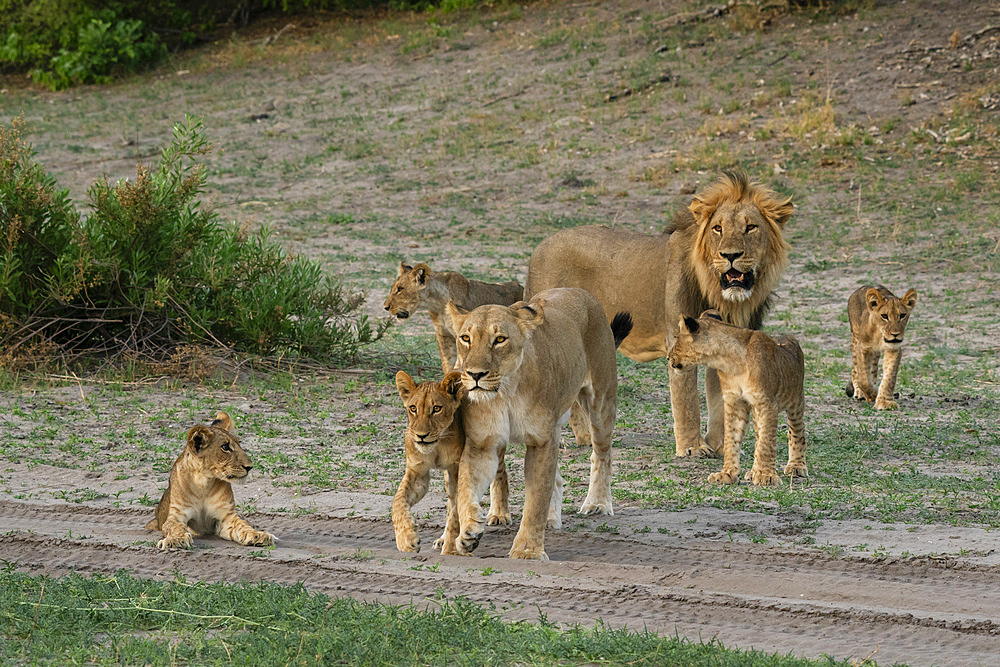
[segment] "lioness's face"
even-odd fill
[[[455,414],[460,406],[465,393],[460,374],[456,372],[448,373],[442,382],[426,382],[416,385],[408,374],[400,370],[396,376],[396,384],[407,413],[408,422],[407,431],[412,437],[412,441],[421,452],[428,453],[434,449],[443,432],[453,423]]]
[[[883,297],[879,290],[872,288],[866,292],[866,302],[871,318],[878,326],[883,338],[884,343],[890,348],[899,347],[902,343],[906,325],[917,298],[917,292],[913,289],[908,290],[902,299],[890,295]]]
[[[470,312],[462,311],[449,302],[447,311],[457,335],[457,359],[456,368],[462,372],[462,380],[472,401],[490,400],[500,394],[507,380],[521,365],[525,343],[531,331],[544,321],[540,304],[528,304],[522,301],[509,307],[493,305],[482,306]]]
[[[421,303],[422,294],[426,288],[429,270],[426,264],[418,264],[415,268],[401,262],[396,278],[384,303],[384,309],[399,319],[406,319],[418,309]]]
[[[188,448],[202,461],[205,472],[214,478],[233,483],[242,483],[253,467],[247,454],[240,445],[239,439],[228,430],[232,427],[232,420],[224,413],[219,413],[219,418],[210,426],[195,425],[188,431],[187,438]]]

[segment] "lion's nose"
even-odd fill
[[[246,472],[250,472],[252,470],[253,466],[249,466],[245,465],[243,466]]]
[[[732,264],[740,257],[745,253],[741,252],[729,253],[720,252],[721,256],[726,259]]]
[[[475,372],[467,371],[467,375],[474,381],[478,383],[479,380],[487,375],[487,372]]]

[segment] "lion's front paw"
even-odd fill
[[[508,526],[512,524],[512,519],[510,511],[502,511],[491,509],[486,518],[487,525],[494,526]]]
[[[745,479],[753,484],[757,486],[765,486],[780,485],[781,481],[780,477],[774,469],[765,469],[754,467],[746,474]]]
[[[193,547],[193,540],[191,534],[186,534],[182,536],[177,536],[165,537],[159,541],[156,546],[160,549],[174,549],[178,548],[189,549]]]
[[[808,477],[807,466],[805,463],[795,463],[789,462],[784,468],[784,474],[794,477]]]
[[[448,543],[447,532],[445,532],[434,542],[433,546],[434,550],[442,551],[446,544]]]
[[[523,559],[544,561],[548,561],[549,559],[544,549],[533,547],[520,547],[515,543],[508,554],[511,559]]]
[[[687,456],[697,458],[722,458],[721,452],[711,447],[709,443],[702,439],[700,439],[697,447],[691,447],[683,449],[683,453],[678,453],[678,456]]]
[[[411,529],[401,529],[395,534],[397,549],[402,552],[419,552],[420,548],[420,541],[419,536],[415,530]]]
[[[477,548],[484,532],[482,524],[475,524],[471,527],[463,531],[456,540],[456,553],[460,555],[469,555]]]
[[[273,546],[278,539],[272,534],[268,532],[254,530],[247,535],[243,544],[247,546]]]
[[[710,474],[708,478],[708,483],[732,485],[738,482],[739,468],[727,469],[724,468],[723,471]]]
[[[599,515],[614,516],[611,498],[599,499],[593,499],[588,496],[580,508],[579,513],[583,515]]]
[[[898,409],[898,404],[895,400],[885,399],[880,398],[875,401],[875,405],[874,407],[878,410],[894,410]]]

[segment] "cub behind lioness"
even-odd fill
[[[711,474],[708,481],[729,484],[738,482],[740,449],[751,408],[757,436],[753,466],[745,478],[757,485],[779,484],[781,480],[775,470],[777,418],[781,411],[787,412],[789,431],[789,460],[784,470],[787,475],[807,476],[804,413],[804,358],[800,347],[793,336],[771,337],[761,332],[724,324],[715,310],[707,310],[697,319],[687,317],[680,319],[678,338],[669,353],[670,364],[679,371],[689,364],[705,365],[718,371],[724,402],[724,463],[722,472]]]
[[[894,400],[894,390],[900,363],[903,337],[910,314],[917,300],[917,291],[910,288],[901,299],[896,297],[885,287],[866,285],[857,289],[848,299],[848,313],[851,330],[852,376],[846,387],[847,396],[875,403],[875,409],[895,409],[899,406]],[[883,363],[883,376],[876,393],[877,369],[880,355]]]

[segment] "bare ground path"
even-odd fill
[[[178,574],[202,580],[301,582],[310,589],[332,595],[399,604],[433,604],[433,598],[462,596],[497,607],[510,617],[536,619],[541,612],[551,622],[590,625],[597,618],[612,626],[679,634],[693,640],[717,638],[725,644],[806,656],[866,657],[876,649],[879,663],[994,665],[1000,650],[1000,569],[993,566],[930,558],[843,560],[800,549],[702,539],[554,531],[547,541],[550,563],[510,561],[504,557],[514,535],[510,529],[493,529],[474,558],[400,554],[395,550],[389,522],[364,518],[256,515],[254,525],[280,533],[282,542],[267,555],[214,539],[199,539],[193,552],[163,552],[140,542],[154,536],[141,528],[150,511],[69,505],[42,505],[0,500],[0,557],[32,573],[109,573],[124,568],[142,577],[172,577]],[[441,526],[424,526],[427,537]]]

